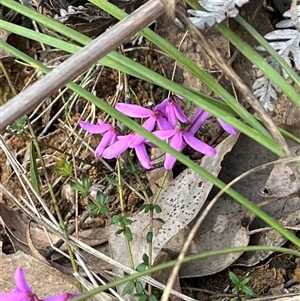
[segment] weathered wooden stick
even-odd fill
[[[42,78],[17,95],[7,103],[0,107],[0,132],[6,129],[6,127],[15,121],[27,112],[33,109],[44,99],[75,78],[123,42],[131,37],[161,15],[165,10],[163,3],[159,0],[151,0],[132,13],[126,18],[119,22],[108,31],[105,32],[90,43]]]

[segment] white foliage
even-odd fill
[[[230,17],[236,17],[239,13],[238,8],[237,10],[236,6],[242,7],[241,6],[250,1],[248,0],[226,0],[228,1],[222,0],[200,0],[199,3],[206,11],[192,10],[187,10],[193,17],[189,18],[192,23],[197,27],[203,29],[205,25],[212,26],[216,23],[220,23],[225,20],[227,16]]]
[[[252,87],[254,91],[253,94],[258,98],[265,109],[265,110],[269,111],[273,111],[274,107],[272,101],[272,99],[276,100],[279,98],[278,97],[277,93],[281,93],[281,90],[266,77],[264,75],[256,66],[254,66],[255,70],[256,79]],[[266,58],[266,60],[278,73],[280,70],[279,65],[277,61],[272,57],[271,56]]]
[[[282,15],[288,19],[281,21],[275,25],[277,29],[265,35],[265,39],[269,41],[270,47],[271,45],[286,62],[290,66],[295,66],[297,70],[300,70],[300,33],[297,29],[293,28],[294,25],[291,19],[291,10],[289,10]],[[277,94],[281,92],[280,89],[270,82],[263,74],[256,71],[256,75],[257,79],[253,85],[254,93],[259,99],[267,111],[268,110],[272,111],[274,107],[272,103],[272,99],[277,100],[278,98]],[[277,72],[281,74],[286,79],[288,79],[288,75],[279,65],[275,63],[275,60],[269,57],[265,60],[274,67]],[[300,23],[300,4],[297,7],[297,18]],[[256,48],[261,51],[265,51],[264,47],[260,46]]]
[[[291,9],[284,13],[284,17],[288,18],[287,20],[283,20],[276,24],[276,28],[279,28],[265,35],[265,38],[269,41],[269,43],[287,63],[291,66],[293,61],[297,70],[300,70],[300,32],[294,28],[294,25],[291,19]],[[300,23],[300,5],[298,5],[296,10],[298,22]],[[264,50],[264,47],[258,47],[258,50]],[[288,76],[284,74],[286,78]]]

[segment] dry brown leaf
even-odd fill
[[[213,185],[203,177],[189,168],[187,168],[167,187],[162,192],[157,203],[162,208],[162,212],[154,215],[153,248],[153,259],[154,261],[162,249],[166,248],[171,252],[177,254],[185,241],[186,235],[182,232],[191,221],[195,218],[205,201]],[[148,244],[146,241],[146,236],[149,231],[149,215],[142,212],[133,214],[130,228],[133,235],[133,240],[131,246],[135,266],[141,263],[143,254],[148,252]],[[202,167],[217,176],[221,168],[221,163],[226,153],[230,152],[238,137],[236,136],[230,136],[217,146],[217,155],[213,158],[205,156],[202,160],[201,165]],[[126,245],[123,235],[116,235],[117,227],[108,227],[109,242],[113,258],[125,264],[129,265]],[[119,274],[123,273],[120,271],[115,271]]]

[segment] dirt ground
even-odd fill
[[[105,176],[113,174],[112,170],[115,166],[115,160],[107,161],[111,168],[99,160],[95,160],[92,152],[83,146],[77,153],[80,142],[77,138],[64,123],[73,125],[90,114],[92,110],[91,106],[84,100],[80,98],[68,106],[68,112],[63,111],[56,116],[62,106],[66,104],[72,93],[67,91],[44,113],[42,113],[58,95],[60,91],[48,98],[38,110],[29,114],[30,120],[36,120],[33,124],[35,134],[38,138],[44,155],[50,182],[55,183],[54,192],[60,200],[60,209],[64,219],[74,208],[74,204],[62,188],[66,187],[67,179],[59,177],[55,170],[55,163],[58,158],[76,159],[77,175],[86,174],[91,181],[97,183],[104,189],[110,186]],[[198,300],[223,300],[227,297],[232,297],[230,290],[232,284],[228,276],[229,269],[237,274],[240,278],[251,277],[249,285],[257,296],[262,297],[271,295],[276,296],[286,293],[288,288],[292,292],[300,289],[292,280],[296,272],[300,267],[300,259],[292,256],[275,254],[256,266],[251,267],[233,266],[217,274],[200,278],[182,279],[181,286],[182,292]],[[87,89],[96,91],[98,96],[104,99],[109,103],[113,103],[117,99],[125,99],[127,90],[131,93],[133,102],[137,99],[145,106],[160,102],[169,93],[161,88],[123,74],[105,67],[99,67],[91,78],[91,83]],[[161,54],[157,50],[151,43],[144,40],[141,45],[125,45],[118,49],[128,56],[162,74],[171,77],[173,70],[174,62]],[[40,77],[32,68],[24,65],[12,58],[6,58],[2,61],[17,92],[21,91],[28,85]],[[4,135],[6,143],[26,170],[29,177],[28,150],[31,138],[29,132],[22,132],[17,134],[9,128]],[[243,8],[242,15],[263,34],[269,31],[273,23],[281,16],[261,8],[253,21],[251,11],[257,8],[259,1],[253,1],[250,5]],[[17,197],[24,195],[23,187],[7,161],[4,151],[0,150],[0,182]],[[217,67],[201,50],[201,46],[189,38],[181,45],[181,49],[217,78],[223,73]],[[42,51],[39,44],[12,34],[8,39],[8,43],[31,56],[47,60],[46,51]],[[137,211],[142,202],[139,196],[133,190],[139,190],[139,185],[133,176],[128,176],[127,181],[131,189],[125,186],[124,193],[127,203],[127,211]],[[168,37],[171,42],[177,45],[184,33],[173,26],[166,27],[165,20],[158,20],[155,30],[163,36]],[[234,51],[214,30],[210,29],[205,31],[210,41],[222,54],[228,60]],[[209,93],[206,87],[179,67],[176,70],[174,80],[203,92]],[[223,131],[213,123],[202,130],[198,137],[215,147]],[[246,83],[252,80],[251,65],[240,55],[234,60],[233,67]],[[13,96],[13,92],[2,75],[0,79],[1,103],[5,103]],[[113,187],[110,191],[109,209],[112,214],[120,213],[118,192]],[[87,219],[81,229],[101,229],[105,224],[105,220],[100,217]],[[55,212],[48,191],[46,178],[41,174],[41,194],[53,214]],[[16,252],[2,226],[0,226],[0,239],[3,243],[3,252],[8,254]],[[79,203],[79,216],[87,209],[87,201],[83,198]],[[87,141],[93,150],[99,142],[99,137],[93,136]],[[10,200],[1,192],[1,203],[16,209]],[[220,81],[228,90],[233,92],[233,85],[223,76]],[[60,52],[52,52],[52,57],[56,57],[57,61],[64,60],[64,54]],[[278,123],[283,117],[279,113],[283,112],[279,109],[273,113]],[[185,151],[191,158],[198,159],[191,149]],[[179,163],[174,170],[175,176],[183,169]],[[96,108],[95,115],[104,119],[105,115]],[[240,28],[232,21],[231,27],[240,34]],[[248,36],[244,35],[244,39],[251,45],[255,44]],[[146,175],[142,174],[143,184],[148,185]],[[124,85],[124,89],[119,92],[118,88],[120,82]],[[51,125],[45,130],[46,124],[54,118]],[[69,219],[69,226],[75,220]],[[243,101],[242,96],[238,95],[239,100]],[[293,248],[292,244],[285,247]],[[43,208],[38,209],[43,213]]]

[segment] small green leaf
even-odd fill
[[[139,294],[143,294],[144,292],[144,288],[141,282],[140,281],[136,281],[135,285],[135,289],[138,295]]]
[[[100,212],[103,216],[104,215],[108,214],[108,209],[106,205],[103,205],[100,210]]]
[[[117,235],[118,235],[126,231],[123,230],[125,229],[120,229],[115,232]]]
[[[119,222],[121,217],[120,215],[114,215],[111,220],[110,223],[111,224],[115,224]]]
[[[56,160],[55,169],[56,173],[62,176],[67,177],[71,176],[73,171],[73,167],[72,163],[68,162],[63,158],[62,158],[57,161]]]
[[[153,232],[148,232],[146,236],[146,239],[147,243],[151,243],[151,242],[153,239]]]
[[[96,199],[99,204],[104,205],[106,202],[108,198],[108,195],[104,195],[101,191],[97,191],[96,198]]]
[[[148,294],[147,296],[144,292],[143,294],[139,294],[135,295],[137,296],[139,301],[147,301],[148,299]]]
[[[98,215],[99,213],[99,207],[95,204],[93,202],[89,201],[88,203],[88,207],[89,206],[91,210],[90,214],[92,217]]]
[[[149,297],[149,301],[157,301],[157,297],[153,294],[152,293]]]
[[[239,286],[240,282],[240,281],[237,275],[234,273],[230,271],[229,272],[229,276],[231,280],[235,286]]]
[[[246,286],[248,284],[251,279],[251,277],[248,277],[244,279],[241,281],[241,286]]]
[[[83,188],[82,186],[75,182],[71,181],[70,184],[71,188],[77,191],[82,192]]]
[[[149,266],[149,258],[147,254],[145,252],[142,257],[143,262],[148,266]]]
[[[246,286],[244,286],[243,288],[242,286],[242,291],[248,295],[250,296],[254,296],[255,295],[253,291],[250,287]]]
[[[106,175],[106,179],[110,184],[114,186],[118,186],[118,182],[114,179],[111,177]]]
[[[147,265],[144,264],[146,263],[142,263],[140,264],[136,267],[136,271],[138,272],[142,272],[146,270],[147,269]]]
[[[125,230],[125,236],[128,241],[131,242],[133,239],[132,233],[129,227],[126,227]]]
[[[157,213],[161,213],[162,211],[161,207],[158,205],[154,205],[154,209],[156,212]]]
[[[139,211],[143,211],[143,209],[145,213],[148,213],[151,207],[151,205],[149,204],[144,204],[140,206]]]
[[[123,229],[124,228],[132,223],[132,219],[131,221],[128,217],[127,219],[127,216],[124,216],[120,218],[119,223],[120,221],[120,225]]]
[[[82,175],[81,181],[82,183],[83,188],[84,188],[82,192],[81,193],[83,197],[87,197],[89,195],[89,191],[92,185],[93,184],[89,181],[87,176],[86,175]]]
[[[20,132],[23,128],[26,122],[27,118],[26,116],[23,116],[17,120],[17,122],[10,126],[9,127],[10,130]]]
[[[128,282],[125,286],[123,290],[122,295],[131,294],[133,292],[135,285],[134,281],[129,281],[131,282]]]

